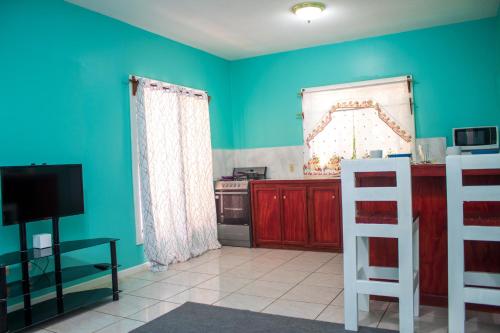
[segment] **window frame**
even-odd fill
[[[369,80],[336,84],[330,85],[302,88],[300,94],[302,97],[302,125],[304,132],[303,138],[304,140],[303,147],[304,151],[303,158],[303,175],[306,177],[327,176],[336,175],[335,168],[334,166],[331,173],[319,173],[314,172],[312,173],[306,172],[306,165],[308,165],[311,160],[311,155],[309,160],[306,159],[306,151],[308,151],[308,144],[306,140],[304,120],[308,115],[304,109],[304,94],[311,94],[323,92],[331,92],[349,89],[364,88],[380,86],[397,83],[406,83],[408,92],[408,103],[411,120],[412,137],[410,144],[410,151],[412,155],[412,160],[417,162],[418,158],[416,152],[416,143],[417,139],[416,134],[416,130],[415,117],[413,77],[410,75],[405,75],[403,76],[391,77],[380,79]],[[352,106],[352,109],[362,109],[366,107],[358,107],[357,104]],[[348,104],[346,108],[350,107]]]

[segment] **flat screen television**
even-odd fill
[[[2,225],[10,225],[43,220],[55,217],[61,217],[80,214],[84,213],[83,187],[82,180],[82,164],[70,164],[66,165],[46,165],[26,166],[0,167],[1,196],[2,208]]]

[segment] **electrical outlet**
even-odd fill
[[[289,170],[292,174],[295,170],[295,164],[291,163],[289,165]]]

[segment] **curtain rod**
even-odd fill
[[[136,76],[132,75],[129,79],[128,81],[131,83],[132,87],[132,95],[135,96],[137,92],[139,81]],[[209,96],[207,91],[208,102],[210,103],[211,100],[211,96]],[[197,96],[201,97],[204,95],[195,93],[194,95]],[[152,84],[150,85],[155,87],[158,85],[156,84]],[[197,90],[191,88],[185,87],[186,89]],[[169,89],[167,88],[162,88],[165,89]]]
[[[391,83],[400,82],[408,82],[408,91],[411,92],[411,83],[413,79],[411,75],[407,75],[405,76],[396,77],[381,79],[369,80],[350,83],[344,83],[325,86],[314,87],[308,88],[302,88],[298,95],[302,96],[303,93],[316,92],[326,91],[333,90],[337,90],[353,88],[367,86],[373,86]]]

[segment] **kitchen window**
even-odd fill
[[[303,89],[302,94],[303,125],[304,135],[304,164],[303,169],[304,175],[338,175],[340,171],[340,160],[345,159],[368,158],[371,150],[382,150],[385,158],[388,154],[407,153],[415,153],[415,131],[413,105],[412,84],[411,76],[393,78]]]

